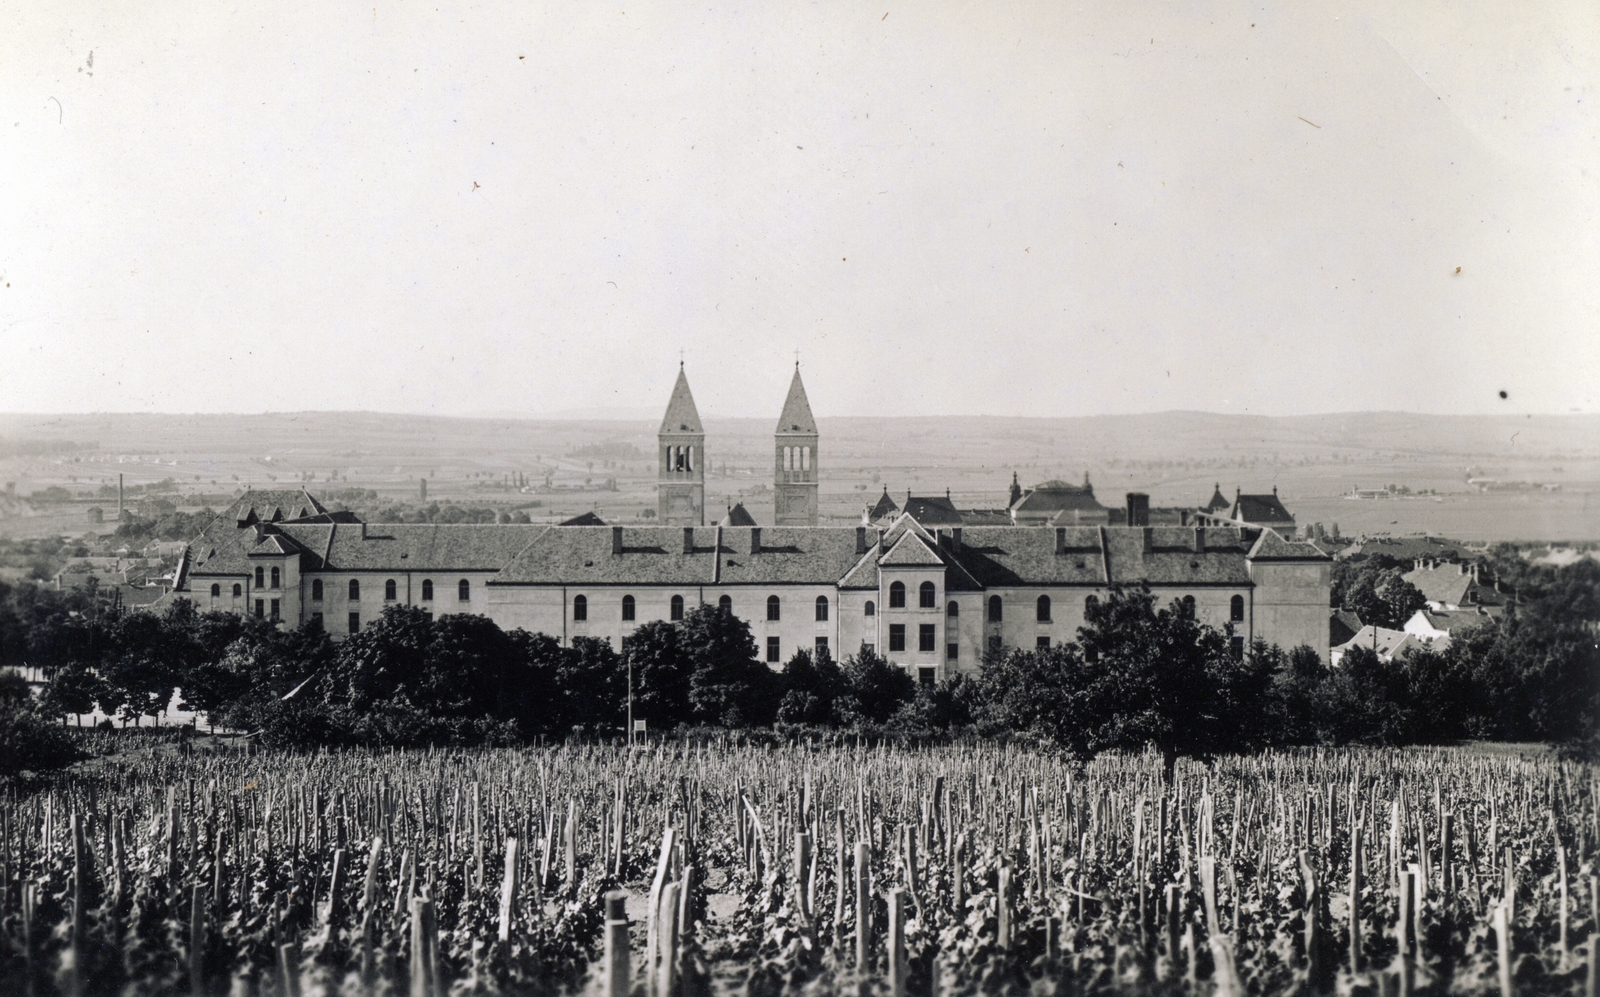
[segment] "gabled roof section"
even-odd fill
[[[250,550],[248,556],[253,557],[264,557],[287,556],[299,553],[300,547],[279,534],[268,534]]]
[[[662,435],[685,434],[704,434],[704,429],[699,416],[682,365],[680,369],[659,432]]]
[[[906,531],[887,553],[879,559],[878,564],[883,567],[943,567],[944,562],[938,555],[917,533]]]
[[[908,496],[905,512],[924,527],[955,526],[962,525],[964,521],[961,514],[954,506],[949,497],[929,496]]]
[[[1220,481],[1214,484],[1214,494],[1209,500],[1199,507],[1202,512],[1215,513],[1228,510],[1232,505],[1220,491]]]
[[[1282,504],[1275,490],[1269,494],[1237,494],[1230,517],[1238,522],[1260,525],[1270,525],[1294,522],[1294,518]]]
[[[737,503],[728,509],[721,525],[731,527],[756,527],[758,523],[742,503]]]
[[[1313,543],[1287,540],[1270,528],[1263,529],[1250,550],[1248,556],[1252,561],[1296,561],[1300,560],[1329,561],[1333,559]]]
[[[589,511],[556,524],[563,527],[574,526],[601,526],[608,525],[594,511]]]
[[[1086,481],[1082,486],[1074,485],[1058,480],[1049,480],[1026,491],[1018,501],[1011,506],[1013,511],[1035,515],[1050,515],[1063,510],[1104,513],[1106,508],[1099,503],[1095,497],[1092,485]]]
[[[1373,649],[1380,660],[1389,660],[1396,656],[1426,646],[1413,635],[1403,630],[1393,630],[1366,624],[1350,641],[1330,649],[1330,656],[1336,653],[1342,657],[1346,652],[1358,647]]]
[[[797,365],[788,392],[778,423],[776,431],[776,435],[803,435],[816,436],[818,432]]]
[[[868,513],[870,520],[876,521],[894,516],[899,512],[899,506],[891,499],[885,484],[883,493],[877,502]]]
[[[1465,605],[1468,601],[1468,593],[1476,585],[1473,576],[1466,572],[1466,566],[1459,564],[1446,564],[1438,567],[1426,567],[1404,573],[1401,577],[1418,589],[1429,603],[1448,605]]]

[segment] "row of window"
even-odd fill
[[[572,617],[574,621],[587,621],[589,608],[587,596],[581,594],[574,596],[572,606]],[[623,595],[621,602],[621,620],[629,622],[636,620],[637,602],[633,595]],[[826,596],[818,596],[814,603],[814,619],[819,622],[827,622],[830,617],[830,603]],[[766,607],[768,621],[779,621],[781,617],[781,600],[776,594],[768,597]],[[670,620],[681,621],[684,615],[684,598],[679,595],[673,595],[670,602]],[[732,601],[730,596],[724,595],[719,600],[719,610],[731,613]],[[872,615],[870,608],[867,615]]]
[[[469,580],[460,579],[457,586],[458,600],[464,602],[470,601],[471,587]],[[397,597],[397,581],[389,578],[384,585],[384,601],[395,601]],[[432,601],[434,597],[434,587],[432,579],[424,579],[421,585],[421,601]],[[324,584],[322,579],[313,579],[311,589],[311,600],[316,601],[324,600]],[[360,582],[352,578],[348,583],[348,601],[360,601]],[[270,568],[270,589],[280,589],[280,568]],[[258,590],[268,587],[264,579],[264,569],[258,566],[255,570],[255,583]],[[213,598],[221,597],[221,584],[213,583],[210,593]],[[236,599],[243,595],[241,583],[233,583],[232,594]],[[632,615],[626,615],[624,619],[632,619]]]
[[[776,636],[768,636],[766,640],[766,661],[773,664],[782,662],[781,651],[781,639]],[[814,643],[813,654],[818,659],[831,653],[829,645],[829,639],[825,636],[816,636]]]

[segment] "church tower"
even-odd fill
[[[811,411],[797,364],[775,435],[775,525],[780,527],[799,526],[817,526],[818,520],[818,430]]]
[[[704,526],[705,476],[704,431],[681,363],[680,370],[658,436],[658,517],[662,525]]]

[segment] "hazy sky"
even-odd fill
[[[702,416],[777,416],[797,349],[818,416],[968,413],[1063,415],[1184,409],[1281,414],[1368,409],[1462,412],[1600,410],[1599,5],[1591,0],[1219,3],[743,3],[276,3],[237,7],[209,0],[0,2],[0,408],[16,411],[369,409],[450,414],[664,408],[682,349]]]

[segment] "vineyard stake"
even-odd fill
[[[300,997],[299,968],[300,957],[297,944],[285,943],[277,947],[278,964],[280,983],[280,993],[285,997]],[[425,993],[420,996],[413,986],[412,997],[426,997]]]
[[[619,890],[607,892],[605,899],[605,928],[604,949],[605,989],[607,997],[628,997],[630,989],[631,956],[629,938],[629,923],[626,911],[626,892]]]
[[[856,843],[855,854],[856,955],[856,966],[859,973],[866,973],[870,967],[871,925],[870,882],[870,847],[865,841]]]
[[[997,911],[997,944],[1002,951],[1009,951],[1011,939],[1011,920],[1010,899],[1012,871],[1008,862],[1003,858],[998,870]]]
[[[518,838],[508,837],[505,843],[505,855],[504,870],[499,909],[498,939],[502,944],[509,941],[518,883]]]
[[[1411,987],[1410,943],[1412,928],[1414,879],[1408,874],[1402,874],[1399,879],[1398,904],[1398,916],[1395,928],[1397,943],[1398,977],[1398,997],[1410,997]]]
[[[190,993],[200,995],[204,993],[204,960],[206,936],[205,925],[205,891],[197,882],[192,889],[189,963],[189,973]]]
[[[890,890],[888,898],[888,960],[889,990],[891,997],[904,997],[906,980],[905,921],[905,910],[906,890],[898,886]]]
[[[341,896],[346,870],[346,853],[344,849],[335,849],[329,884],[329,896],[325,910],[324,923],[331,927],[337,925],[342,915]]]
[[[680,888],[678,883],[674,882],[664,886],[658,917],[658,941],[660,948],[660,960],[657,993],[658,997],[673,997],[676,969],[676,954],[678,942],[678,907]]]
[[[1179,931],[1180,921],[1179,898],[1180,894],[1178,885],[1169,883],[1164,888],[1165,906],[1165,970],[1163,974],[1164,978],[1170,978],[1176,973],[1179,962]]]
[[[1497,949],[1500,993],[1504,997],[1513,997],[1510,956],[1509,919],[1508,907],[1500,906],[1494,910],[1493,924],[1497,939]]]
[[[1585,992],[1585,997],[1600,997],[1600,933],[1592,933],[1588,936],[1587,947],[1587,966]]]
[[[1362,972],[1362,927],[1359,907],[1362,888],[1362,827],[1352,822],[1350,836],[1350,854],[1351,868],[1349,906],[1350,971],[1353,976]]]
[[[843,947],[846,932],[845,923],[845,898],[847,890],[846,833],[846,815],[844,807],[836,809],[835,864],[836,868],[835,891],[835,902],[833,922],[834,930],[834,940],[836,947]]]
[[[1564,847],[1558,842],[1555,849],[1557,859],[1558,881],[1558,922],[1560,961],[1559,966],[1562,971],[1566,970],[1570,961],[1568,906],[1568,885],[1567,866]]]

